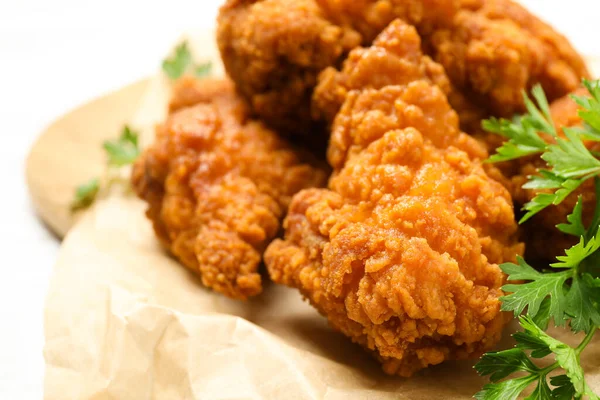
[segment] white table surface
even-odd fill
[[[0,0],[0,176],[2,180],[0,200],[0,248],[3,254],[0,283],[0,399],[42,399],[43,363],[43,303],[59,243],[36,218],[32,210],[24,180],[24,161],[29,147],[40,131],[57,117],[84,102],[155,72],[161,57],[185,29],[211,28],[221,0],[170,1],[112,0]],[[600,14],[600,3],[595,0],[550,1],[546,0],[523,0],[528,6],[567,35],[584,54],[600,55],[599,28],[595,28]]]

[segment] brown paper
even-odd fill
[[[297,291],[267,283],[263,294],[245,303],[230,300],[203,288],[198,278],[167,256],[157,243],[149,223],[144,216],[145,203],[129,196],[115,193],[99,201],[70,231],[63,244],[50,286],[45,313],[46,361],[45,398],[54,400],[85,399],[432,399],[467,399],[480,389],[487,380],[477,377],[472,368],[473,362],[450,362],[429,369],[410,379],[386,376],[370,356],[343,336],[331,330],[324,319],[311,307],[302,301]],[[146,140],[151,137],[152,125],[163,115],[168,89],[164,80],[157,78],[149,84],[140,112],[132,119],[136,126],[143,128]],[[600,392],[600,339],[596,339],[586,351],[583,362],[592,388]],[[96,112],[70,114],[68,122],[80,126],[103,123],[107,109],[100,107]],[[40,155],[60,150],[59,140],[48,142]],[[558,336],[575,340],[569,332]],[[49,174],[38,170],[41,179]],[[74,182],[73,178],[60,177],[67,182]]]

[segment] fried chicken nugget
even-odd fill
[[[163,124],[157,127],[155,143],[147,149],[135,164],[132,175],[132,184],[138,195],[149,203],[147,213],[161,242],[189,269],[200,274],[203,284],[232,298],[244,299],[261,293],[261,277],[258,270],[265,247],[279,232],[281,222],[292,195],[304,188],[321,186],[326,183],[327,171],[310,162],[310,157],[289,145],[261,123],[248,119],[248,110],[245,104],[235,93],[231,82],[224,80],[197,80],[186,77],[176,85],[170,108],[173,112]]]
[[[487,155],[481,144],[459,130],[457,114],[451,109],[442,90],[431,82],[424,67],[431,61],[421,55],[418,47],[403,44],[416,42],[417,31],[397,20],[385,30],[371,49],[357,49],[365,69],[370,61],[378,65],[382,58],[404,59],[423,75],[403,84],[351,90],[334,122],[329,154],[335,171],[327,189],[307,189],[294,196],[285,224],[285,240],[275,240],[265,252],[265,261],[272,280],[298,289],[328,319],[332,326],[372,352],[382,363],[386,373],[408,376],[423,368],[448,360],[475,357],[498,342],[507,316],[500,311],[501,287],[505,278],[497,263],[513,261],[524,249],[516,239],[517,227],[509,194],[504,187],[487,176],[479,160]],[[352,62],[339,75],[351,72]]]
[[[450,103],[460,115],[462,127],[470,133],[479,131],[480,120],[491,115],[511,117],[513,113],[524,111],[521,93],[539,82],[543,85],[551,101],[576,89],[581,78],[589,75],[583,60],[564,37],[519,5],[509,0],[229,0],[222,9],[219,18],[218,40],[225,66],[242,93],[251,103],[254,111],[269,124],[287,129],[297,135],[323,136],[327,133],[296,121],[310,121],[310,98],[319,72],[328,66],[337,67],[347,52],[360,43],[367,45],[396,17],[416,26],[423,38],[423,50],[446,69],[455,90],[448,94]],[[499,144],[495,136],[481,135],[483,139],[492,139],[491,149]],[[318,120],[322,115],[318,112],[311,115]]]

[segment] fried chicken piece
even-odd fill
[[[348,51],[360,44],[360,35],[353,31],[330,23],[314,0],[267,0],[261,1],[229,0],[221,9],[217,34],[220,51],[228,74],[237,84],[238,90],[250,103],[254,112],[272,126],[284,132],[290,131],[307,140],[309,145],[316,141],[324,148],[327,137],[312,131],[323,132],[311,119],[309,107],[310,97],[319,72],[325,67],[339,63]]]
[[[524,248],[516,239],[517,227],[509,194],[504,187],[486,175],[479,159],[488,156],[480,143],[459,130],[457,114],[451,109],[442,90],[433,84],[424,66],[431,62],[414,46],[401,44],[414,43],[417,31],[397,20],[381,34],[373,51],[357,49],[366,66],[371,60],[376,65],[384,58],[413,64],[413,81],[381,87],[350,90],[334,122],[329,152],[335,172],[329,183],[329,189],[307,189],[294,196],[285,224],[285,240],[275,240],[265,252],[265,261],[272,280],[298,289],[329,321],[332,326],[372,352],[382,362],[385,373],[409,376],[423,368],[448,360],[476,357],[499,341],[507,316],[499,310],[504,276],[497,263],[512,261]]]
[[[437,30],[425,39],[435,60],[442,64],[454,85],[469,97],[473,95],[486,105],[490,115],[510,117],[515,113],[524,111],[522,92],[527,91],[536,83],[541,83],[551,101],[565,95],[579,86],[581,78],[589,75],[584,61],[565,38],[548,25],[533,15],[522,6],[510,0],[463,0],[461,10],[456,14],[450,27]]]
[[[426,78],[434,84],[438,85],[446,95],[451,92],[451,86],[443,67],[421,54],[421,41],[414,28],[408,24],[396,22],[393,28],[383,32],[374,42],[372,46],[365,48],[358,48],[351,52],[343,64],[343,70],[339,72],[333,67],[326,68],[319,76],[319,82],[314,91],[312,101],[313,115],[321,114],[323,119],[331,124],[351,90],[371,88],[378,89],[390,85],[397,85],[409,83],[415,80]]]
[[[462,5],[461,0],[359,0],[355,1],[347,0],[316,0],[327,16],[329,20],[340,26],[350,27],[360,33],[364,43],[370,44],[394,19],[400,19],[408,24],[416,26],[421,34],[430,33],[439,28],[451,26],[453,17],[460,10]]]
[[[513,113],[524,111],[521,92],[540,82],[552,101],[575,89],[581,78],[589,75],[584,62],[564,37],[519,5],[509,0],[288,0],[229,0],[222,9],[219,18],[218,40],[226,69],[258,115],[270,124],[290,130],[293,134],[320,138],[327,134],[317,128],[296,121],[309,121],[311,94],[320,71],[327,67],[336,67],[348,51],[359,44],[369,44],[396,17],[416,26],[423,38],[423,47],[426,53],[445,68],[455,89],[448,94],[451,105],[459,114],[462,127],[470,133],[478,133],[481,119],[491,115],[510,117]],[[481,135],[483,139],[492,139],[491,149],[498,145],[495,136]],[[317,111],[313,116],[318,120],[323,114]]]
[[[404,84],[419,78],[424,77],[441,88],[444,93],[449,96],[459,108],[459,115],[470,119],[474,114],[482,118],[481,109],[476,105],[471,103],[456,90],[450,82],[442,66],[421,54],[421,40],[419,36],[414,34],[414,28],[406,24],[397,24],[393,32],[395,38],[390,38],[385,35],[385,31],[367,48],[360,48],[352,51],[344,63],[343,71],[339,72],[333,67],[326,68],[319,76],[319,82],[313,93],[312,102],[312,110],[313,116],[325,120],[329,125],[333,121],[344,101],[349,91],[356,89],[374,88],[378,89],[390,84]],[[420,61],[406,59],[408,55],[422,60]],[[401,52],[395,56],[394,52]]]
[[[561,233],[555,226],[567,222],[567,216],[571,214],[577,202],[578,197],[581,196],[584,212],[584,223],[590,224],[596,203],[596,199],[593,180],[588,180],[579,188],[559,205],[549,207],[535,216],[524,225],[528,261],[545,265],[553,261],[556,256],[564,255],[564,250],[575,244],[577,240],[573,237]],[[547,163],[538,156],[533,156],[513,162],[517,167],[512,170],[512,176],[506,173],[508,182],[507,186],[512,194],[518,208],[531,201],[541,190],[523,189],[523,185],[529,181],[528,177],[537,174],[539,169],[547,167]],[[550,107],[550,112],[558,134],[564,137],[563,128],[580,126],[582,122],[578,114],[580,108],[569,95],[553,102]],[[572,93],[581,96],[589,96],[588,90],[580,89]],[[587,146],[596,151],[600,149],[596,142],[587,142]],[[549,143],[554,141],[551,137],[545,136]]]
[[[204,285],[233,298],[244,299],[261,293],[261,277],[258,272],[265,246],[279,233],[281,222],[292,195],[305,188],[321,186],[326,183],[327,171],[310,162],[310,157],[289,145],[261,123],[248,119],[248,110],[245,104],[235,93],[231,82],[185,78],[177,84],[170,108],[173,112],[163,124],[157,127],[155,143],[147,149],[136,163],[132,174],[132,184],[138,195],[149,203],[147,213],[161,242],[187,267],[200,275]]]

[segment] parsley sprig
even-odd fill
[[[526,213],[520,222],[524,222],[547,207],[561,203],[587,180],[600,175],[600,161],[585,145],[583,141],[600,141],[600,81],[592,81],[584,80],[583,83],[591,96],[571,96],[582,109],[579,114],[583,121],[583,128],[563,128],[564,138],[558,134],[551,119],[549,105],[542,88],[538,85],[532,90],[533,100],[524,93],[524,99],[528,114],[516,118],[512,121],[493,118],[484,122],[483,126],[487,131],[499,134],[508,139],[488,161],[493,162],[500,162],[538,154],[547,162],[549,169],[540,170],[539,175],[529,176],[529,182],[523,187],[527,189],[546,190],[540,193],[524,206]],[[546,140],[544,134],[551,140]]]
[[[171,80],[175,80],[187,73],[189,73],[197,77],[205,77],[211,74],[212,67],[212,63],[208,62],[197,64],[195,63],[187,41],[182,41],[174,50],[173,54],[168,58],[163,61],[162,66],[163,71]]]
[[[490,379],[493,383],[485,385],[482,391],[476,394],[475,398],[479,400],[497,399],[508,400],[517,399],[522,392],[531,385],[535,383],[535,389],[526,399],[555,399],[566,400],[586,396],[590,399],[600,399],[593,392],[585,380],[583,368],[580,363],[580,354],[590,342],[595,332],[591,330],[576,348],[571,347],[547,334],[528,316],[521,316],[519,320],[524,330],[513,335],[518,344],[515,348],[485,354],[475,368],[482,375],[490,375]],[[545,367],[540,367],[531,360],[545,357],[553,353],[556,362]],[[560,368],[564,370],[564,374],[554,375],[549,379],[549,374]],[[517,372],[525,373],[518,377],[501,381],[505,378]]]
[[[72,211],[78,211],[86,208],[92,205],[101,190],[102,183],[104,182],[106,187],[110,187],[116,180],[109,177],[123,167],[134,163],[140,153],[139,140],[139,133],[131,129],[129,126],[125,125],[118,139],[104,142],[103,147],[107,160],[107,176],[102,178],[94,178],[76,188],[74,200],[71,205]]]
[[[73,212],[87,208],[92,205],[102,190],[104,186],[109,187],[120,180],[111,178],[123,167],[133,164],[140,154],[139,134],[126,125],[123,129],[120,136],[117,140],[103,142],[103,148],[107,157],[107,176],[100,178],[94,178],[82,184],[76,188],[74,198],[70,207]],[[175,47],[172,55],[164,60],[162,64],[162,70],[171,80],[175,80],[188,73],[198,77],[208,77],[212,71],[212,62],[196,63],[186,41]]]
[[[524,206],[526,213],[520,223],[524,222],[548,206],[559,204],[587,180],[594,179],[596,202],[591,224],[586,227],[584,223],[584,209],[581,195],[566,222],[556,226],[562,232],[580,239],[543,272],[533,269],[522,257],[518,258],[517,264],[509,263],[500,266],[507,275],[509,283],[502,288],[509,294],[501,298],[503,311],[513,311],[517,315],[526,314],[518,318],[523,331],[513,335],[517,343],[516,348],[485,354],[475,368],[480,375],[490,375],[491,382],[474,397],[487,400],[516,399],[525,389],[535,384],[533,391],[526,399],[600,399],[587,384],[579,358],[600,327],[600,159],[584,145],[584,141],[600,141],[600,82],[583,80],[590,96],[572,96],[580,108],[581,128],[563,128],[563,136],[559,135],[551,119],[549,106],[541,86],[534,87],[532,93],[534,101],[524,94],[525,103],[528,113],[513,120],[493,119],[484,122],[483,127],[489,131],[505,136],[508,140],[489,161],[495,162],[506,161],[528,156],[539,155],[548,165],[548,169],[540,169],[538,175],[530,176],[525,188],[543,190],[530,202]],[[574,333],[583,332],[584,338],[575,349],[545,333],[551,320],[558,327],[569,327]],[[550,356],[554,356],[555,362],[547,366],[539,366],[532,360]],[[516,373],[521,373],[516,377],[510,377]]]
[[[87,208],[94,202],[99,192],[100,188],[100,180],[97,178],[93,178],[87,182],[80,185],[76,188],[74,198],[71,204],[71,209],[73,212]]]

